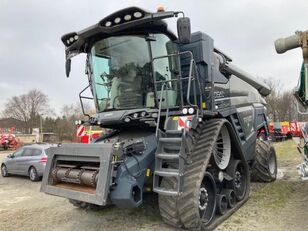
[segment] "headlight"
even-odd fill
[[[117,24],[121,22],[121,18],[118,17],[114,19],[114,22]]]
[[[194,112],[194,108],[189,108],[188,110],[189,114],[193,114]]]
[[[124,18],[124,20],[128,21],[131,20],[132,16],[130,15],[125,15]]]
[[[109,21],[107,21],[105,24],[106,27],[109,27],[113,24]]]
[[[135,18],[141,18],[142,17],[142,13],[140,12],[135,12],[134,15]]]
[[[182,111],[183,114],[187,114],[188,113],[188,109],[187,108],[183,108]]]

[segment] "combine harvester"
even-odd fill
[[[280,54],[292,49],[298,48],[302,48],[303,58],[303,63],[300,72],[299,83],[296,90],[295,90],[294,94],[298,102],[306,109],[308,105],[308,30],[303,32],[298,31],[293,35],[286,38],[282,38],[275,41],[275,45],[276,51]],[[301,129],[303,141],[302,143],[300,138],[294,139],[297,144],[297,148],[299,152],[303,158],[303,162],[298,166],[298,170],[303,180],[308,180],[308,129],[307,124],[302,124]],[[299,110],[299,106],[297,106],[299,114],[308,114],[308,112],[303,112]]]
[[[174,227],[192,230],[209,230],[214,228],[240,207],[248,199],[252,172],[252,179],[268,182],[276,180],[277,167],[275,151],[268,140],[268,127],[264,97],[271,93],[269,88],[264,84],[232,64],[232,59],[214,46],[214,40],[208,35],[202,32],[191,33],[189,18],[185,17],[183,12],[170,11],[166,12],[162,9],[154,13],[148,12],[136,7],[130,7],[114,13],[104,18],[96,24],[78,32],[73,32],[63,36],[62,41],[66,48],[66,76],[70,74],[71,57],[84,52],[87,56],[86,68],[89,84],[80,94],[81,105],[86,89],[90,88],[93,95],[97,113],[90,116],[87,125],[95,125],[112,130],[89,144],[64,144],[52,150],[48,160],[41,188],[42,192],[67,198],[76,206],[85,208],[113,204],[121,208],[134,208],[143,204],[143,192],[151,190],[159,195],[159,208],[163,220]],[[179,17],[177,23],[177,35],[168,29],[168,25],[163,19]]]

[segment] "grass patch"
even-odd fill
[[[259,206],[257,207],[262,207],[267,209],[271,209],[273,210],[283,208],[286,204],[288,200],[291,195],[295,190],[297,183],[295,182],[279,181],[277,181],[270,184],[266,184],[266,186],[261,189],[253,194],[251,198],[252,202],[257,204]]]
[[[273,143],[275,148],[278,162],[278,167],[291,165],[300,163],[301,159],[301,157],[297,150],[296,144],[292,139],[290,140],[289,140],[281,142],[277,142]]]

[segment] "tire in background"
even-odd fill
[[[8,170],[7,172],[7,168],[5,164],[2,164],[1,167],[1,173],[2,177],[8,177],[9,175]]]
[[[29,177],[31,181],[36,182],[34,181],[38,181],[42,178],[38,175],[36,168],[35,170],[35,167],[30,167],[29,172]]]
[[[266,182],[272,182],[276,180],[277,174],[277,162],[276,153],[274,148],[270,142],[268,141],[257,140],[256,143],[256,151],[255,164],[252,170],[252,172],[251,177],[253,181]]]

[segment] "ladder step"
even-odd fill
[[[154,174],[159,176],[168,177],[178,177],[180,175],[178,171],[176,171],[168,169],[169,170],[163,170],[165,171],[159,170],[155,170]]]
[[[168,152],[169,151],[178,153],[180,151],[181,147],[180,145],[165,145],[164,144],[163,149]]]
[[[178,196],[179,194],[179,192],[172,190],[167,189],[159,187],[157,187],[153,189],[153,191],[161,195],[170,196]]]
[[[165,134],[166,132],[166,134],[175,135],[182,135],[182,130],[166,130]]]
[[[177,159],[179,158],[179,154],[175,154],[171,153],[172,154],[166,153],[158,153],[160,154],[156,154],[157,159],[158,158],[165,159]]]
[[[159,141],[165,143],[181,143],[182,142],[182,138],[159,138]]]

